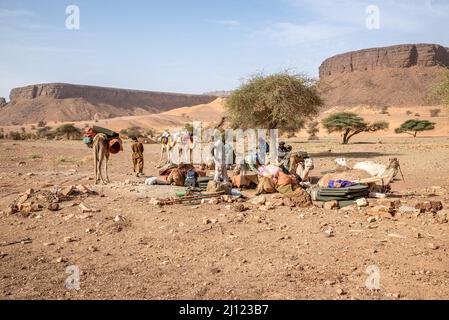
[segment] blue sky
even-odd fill
[[[216,0],[115,1],[97,0],[39,0],[0,0],[0,96],[8,96],[11,88],[34,83],[51,82],[62,82],[150,90],[200,93],[208,91],[234,89],[246,76],[259,72],[267,73],[288,69],[317,77],[319,64],[329,56],[351,50],[403,43],[436,43],[449,46],[449,0],[370,0],[366,1],[332,0]],[[67,5],[77,5],[80,10],[80,30],[68,30],[65,25]],[[380,29],[371,30],[366,27],[367,5],[377,5],[380,11]]]

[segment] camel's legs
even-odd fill
[[[98,148],[96,144],[94,147],[94,162],[95,180],[97,185],[99,181],[98,164],[99,161],[98,156]]]
[[[106,155],[105,169],[106,173],[106,182],[108,183],[110,182],[108,174],[108,169],[109,155]]]

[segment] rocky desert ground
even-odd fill
[[[399,177],[392,185],[391,199],[385,200],[369,199],[369,207],[360,208],[356,206],[330,210],[314,206],[302,209],[278,205],[272,210],[265,210],[249,201],[244,204],[249,210],[238,213],[232,203],[155,206],[150,203],[152,197],[173,196],[178,189],[170,186],[145,186],[144,179],[132,176],[130,145],[126,143],[124,152],[110,157],[110,185],[94,185],[92,152],[81,141],[0,141],[0,246],[0,299],[449,299],[449,164],[449,138],[445,137],[371,137],[355,138],[353,144],[343,145],[333,138],[310,142],[302,138],[291,138],[294,149],[307,150],[315,160],[314,176],[320,176],[322,171],[334,168],[333,160],[338,157],[346,157],[351,165],[358,161],[369,160],[386,164],[391,157],[398,157],[406,181]],[[47,207],[25,214],[10,214],[7,207],[20,197],[48,200],[56,188],[61,188],[68,195],[60,200],[58,207]],[[394,216],[372,214],[372,208],[380,203],[396,206],[412,206],[426,201],[441,201],[443,209],[437,212],[408,213],[397,210]],[[158,145],[145,145],[145,175],[156,175],[159,150]],[[79,290],[66,289],[67,269],[74,265],[80,272]],[[372,291],[366,287],[367,280],[375,268],[379,271],[380,289]],[[244,191],[245,196],[253,197],[253,191]],[[273,201],[271,195],[266,195],[267,201]]]

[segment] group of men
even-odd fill
[[[292,155],[292,146],[284,144],[286,142],[280,142],[277,149],[279,165],[283,165],[288,171],[299,176],[303,180],[305,180],[304,172],[309,171],[313,165],[313,163],[307,163],[307,161],[311,162],[311,160],[305,152],[299,152]],[[219,181],[221,180],[225,182],[228,181],[227,168],[224,157],[226,153],[224,140],[223,142],[221,138],[214,142],[211,152],[215,163],[215,171],[214,180]],[[135,137],[133,137],[131,146],[132,152],[133,170],[137,177],[143,176],[144,160],[144,145]],[[252,161],[255,159],[245,159],[245,162],[250,166],[246,169],[252,171],[252,170],[257,172],[257,167],[262,164],[258,160],[258,156],[256,153],[256,161]],[[270,146],[266,143],[266,152],[269,151]]]

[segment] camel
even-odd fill
[[[92,146],[94,152],[95,174],[96,184],[100,183],[100,179],[103,184],[109,183],[108,170],[108,163],[110,154],[109,151],[109,146],[107,138],[105,134],[100,133],[95,135],[93,139]],[[105,171],[106,179],[104,179],[102,172],[102,168],[104,159],[105,161]]]
[[[178,162],[186,162],[192,163],[193,159],[192,155],[194,150],[196,146],[196,141],[190,134],[187,130],[182,130],[184,131],[177,132],[172,135],[167,131],[163,133],[160,139],[161,143],[161,150],[159,163],[160,161],[161,163],[165,152],[167,155],[167,163],[172,162],[172,152],[175,147],[179,148],[178,149]],[[183,159],[183,155],[185,158],[187,155],[189,159]],[[183,160],[188,160],[184,161]]]

